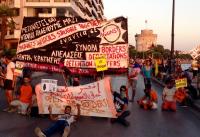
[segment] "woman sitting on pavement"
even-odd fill
[[[152,85],[148,84],[146,85],[146,89],[144,89],[145,95],[139,100],[137,102],[141,108],[144,108],[145,110],[150,109],[150,110],[153,109],[157,109],[157,103],[158,99],[156,91],[155,91],[151,89],[151,86]]]
[[[174,80],[172,78],[168,78],[166,81],[166,85],[163,91],[162,96],[163,103],[162,104],[162,110],[169,110],[176,111],[176,100],[175,96],[176,88],[174,86]]]

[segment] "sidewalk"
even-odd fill
[[[194,104],[194,108],[199,111],[200,111],[200,99],[196,100],[195,100]],[[166,85],[161,81],[160,81],[154,77],[152,77],[152,80],[160,85],[164,87]]]

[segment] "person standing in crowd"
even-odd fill
[[[144,79],[144,83],[146,87],[147,84],[151,84],[152,70],[151,62],[148,58],[145,62],[144,66],[142,68],[142,72]]]
[[[151,109],[149,110],[153,109],[157,109],[157,105],[158,99],[156,91],[155,91],[151,89],[151,85],[149,84],[146,85],[146,89],[144,89],[144,91],[145,95],[140,99],[137,101],[137,102],[141,108],[144,108],[146,110]]]
[[[125,118],[130,115],[130,111],[127,110],[128,106],[128,100],[126,94],[126,90],[127,90],[125,85],[122,85],[120,88],[120,94],[116,92],[113,93],[114,98],[114,102],[117,113],[117,118],[115,119],[111,119],[111,120],[112,123],[117,122],[118,122],[127,127],[128,126],[131,124],[127,121],[126,120]]]
[[[12,56],[10,55],[6,55],[4,61],[4,62],[7,66],[5,80],[4,87],[6,94],[7,101],[8,105],[8,108],[4,109],[4,111],[8,111],[12,108],[10,108],[10,103],[13,99],[13,91],[15,84],[15,79],[14,74],[15,64],[12,60]]]
[[[132,96],[130,100],[128,101],[133,102],[134,100],[134,98],[136,93],[136,89],[138,77],[138,75],[140,72],[141,71],[140,66],[137,60],[136,60],[133,66],[133,68],[130,68],[129,77],[128,75],[129,84],[129,88],[132,88],[130,89],[132,92]]]
[[[52,109],[50,105],[48,109],[49,110],[50,118],[51,120],[56,121],[55,123],[45,130],[42,131],[39,127],[37,127],[35,128],[35,132],[38,137],[49,137],[55,133],[57,132],[61,132],[62,133],[62,137],[68,137],[70,130],[70,128],[71,124],[75,122],[79,117],[81,112],[80,111],[80,106],[81,105],[77,104],[78,113],[77,116],[72,115],[71,112],[71,106],[66,106],[64,112],[64,114],[63,115],[53,116],[52,113]]]
[[[193,60],[192,63],[191,67],[192,66],[193,75],[193,79],[197,76],[198,72],[198,65],[197,60]]]
[[[168,78],[166,81],[166,86],[163,91],[162,96],[163,103],[162,104],[162,110],[169,110],[176,111],[176,100],[175,96],[176,88],[174,86],[174,80],[172,78]]]

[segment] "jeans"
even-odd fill
[[[42,132],[47,136],[45,137],[49,137],[55,133],[61,131],[59,132],[63,133],[65,127],[70,125],[64,120],[57,120],[55,123],[45,130]]]
[[[151,86],[151,78],[144,78],[144,83],[146,88],[146,85],[150,84]]]
[[[120,115],[117,119],[118,122],[124,125],[126,125],[127,124],[127,120],[126,122],[125,118],[130,115],[130,111],[125,111],[121,114],[123,115]]]

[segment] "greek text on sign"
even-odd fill
[[[185,78],[181,79],[175,80],[176,85],[176,89],[180,88],[187,87],[187,80],[188,79]]]
[[[96,69],[99,73],[99,71],[104,71],[108,69],[107,64],[107,60],[105,55],[100,56],[98,57],[99,56],[95,57],[95,61]]]

